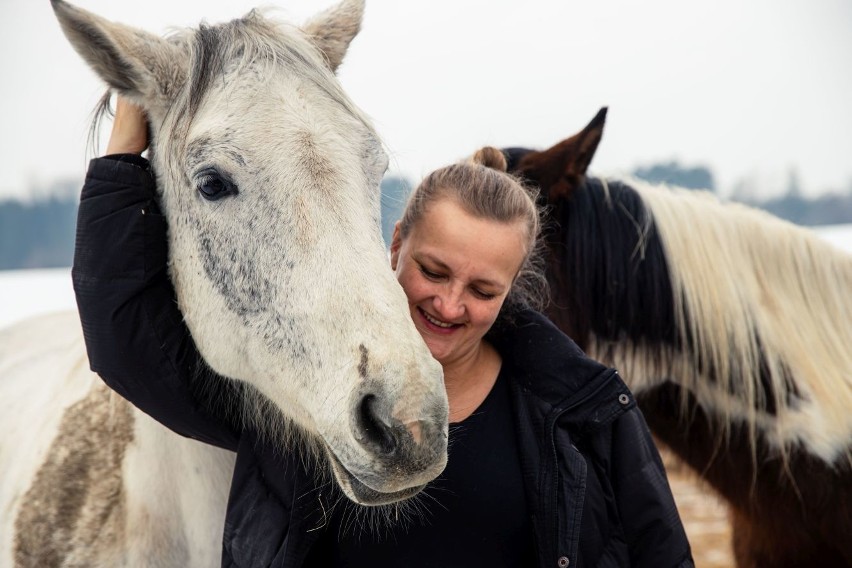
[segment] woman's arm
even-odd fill
[[[201,381],[217,380],[215,387],[230,391],[218,400],[232,399],[229,386],[220,378],[210,377],[183,322],[167,272],[167,245],[166,222],[157,205],[155,182],[147,162],[138,155],[147,145],[144,114],[120,100],[108,151],[112,155],[92,160],[81,195],[72,278],[91,367],[113,389],[155,419],[179,434],[235,451],[239,437],[238,430],[227,417],[228,409],[221,409],[221,414],[212,411],[198,394],[212,386]]]

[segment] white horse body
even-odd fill
[[[0,566],[46,566],[65,556],[63,566],[168,566],[207,567],[219,564],[225,508],[235,454],[176,435],[106,388],[102,381],[89,370],[77,313],[70,312],[41,316],[3,330],[0,339],[0,442]],[[37,540],[33,547],[22,547],[26,540]],[[23,554],[23,549],[36,550],[36,554]],[[68,541],[78,542],[73,552]]]

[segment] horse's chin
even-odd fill
[[[420,485],[393,492],[381,492],[370,487],[345,468],[332,452],[327,451],[334,475],[345,495],[354,502],[364,506],[377,506],[386,505],[405,500],[419,493],[426,485]]]

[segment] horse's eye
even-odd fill
[[[201,196],[210,201],[215,201],[231,195],[235,195],[238,193],[237,188],[231,181],[223,177],[217,172],[205,172],[198,180],[196,186]]]

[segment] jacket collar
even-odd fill
[[[554,411],[558,412],[571,408],[570,414],[577,420],[584,420],[591,415],[596,422],[605,417],[609,418],[636,404],[632,396],[615,371],[587,357],[578,346],[543,315],[532,310],[526,309],[500,316],[486,337],[516,371],[516,382],[522,390],[533,395]]]

